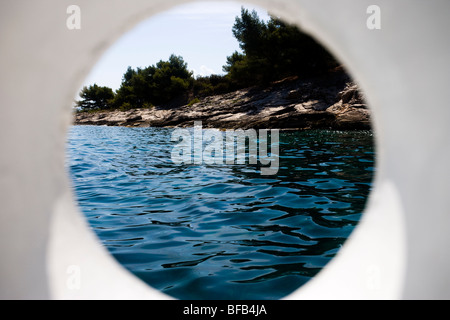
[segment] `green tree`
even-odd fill
[[[119,108],[126,104],[127,108],[130,104],[136,108],[140,108],[146,105],[163,105],[175,100],[186,95],[193,82],[192,72],[188,70],[187,66],[182,57],[172,54],[167,62],[162,60],[155,65],[144,68],[138,68],[135,70],[129,67],[123,76],[121,86],[116,92],[115,107]]]
[[[251,13],[246,9],[242,7],[241,10],[241,16],[235,18],[235,23],[233,26],[232,30],[234,37],[238,40],[240,48],[243,50],[246,55],[254,56],[262,54],[258,52],[264,45],[265,38],[267,31],[267,27],[265,23],[259,17],[256,11],[254,9]]]
[[[136,108],[142,107],[146,103],[150,103],[152,99],[152,79],[156,69],[153,65],[143,69],[139,68],[135,70],[129,67],[122,77],[122,82],[120,87],[117,91],[114,103],[115,108],[119,108],[126,103],[127,107],[131,105]]]
[[[266,53],[271,64],[275,67],[273,71],[278,77],[291,74],[300,75],[306,75],[317,74],[325,72],[338,65],[338,63],[320,44],[307,34],[300,31],[296,26],[288,24],[276,17],[272,17],[267,25],[267,44],[264,50]]]
[[[168,61],[159,61],[156,66],[156,70],[153,76],[153,88],[154,104],[161,104],[168,103],[172,100],[178,98],[184,94],[191,85],[193,81],[192,74],[187,68],[187,65],[181,56],[176,56],[172,54]]]
[[[137,74],[137,71],[131,68],[133,67],[129,66],[128,66],[127,70],[124,74],[122,79],[122,83],[126,85],[131,85],[130,81],[131,81],[133,77]]]
[[[222,69],[223,69],[224,72],[230,72],[233,66],[240,62],[244,60],[246,56],[244,54],[240,53],[237,51],[235,51],[232,55],[227,57],[227,60],[226,65],[224,65]]]
[[[331,55],[310,36],[302,32],[295,26],[287,24],[276,17],[272,17],[268,22],[262,21],[255,11],[250,12],[242,7],[240,16],[236,17],[232,31],[244,53],[235,52],[227,58],[226,64],[223,68],[232,82],[240,86],[259,84],[265,84],[271,81],[294,75],[307,76],[326,72],[338,64]]]
[[[114,93],[112,89],[108,87],[100,86],[95,84],[88,87],[84,86],[79,95],[82,99],[76,103],[79,108],[84,111],[95,110],[100,110],[109,109],[112,107],[112,103],[114,99]]]
[[[200,96],[202,97],[217,94],[221,94],[229,92],[233,90],[234,88],[230,82],[229,77],[221,75],[215,75],[213,74],[209,76],[200,76],[195,79],[193,83],[192,92],[194,96]]]

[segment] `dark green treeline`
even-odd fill
[[[302,32],[297,27],[285,23],[278,18],[272,16],[270,20],[266,22],[260,19],[256,12],[242,8],[240,16],[236,17],[232,31],[239,44],[241,51],[232,53],[227,59],[226,63],[223,67],[224,75],[215,75],[194,78],[186,63],[181,56],[171,55],[167,61],[162,60],[154,65],[143,68],[132,69],[130,66],[123,75],[120,88],[115,92],[110,88],[93,85],[83,88],[80,94],[81,100],[77,101],[78,108],[83,111],[113,109],[149,108],[155,106],[171,108],[197,101],[202,97],[230,92],[242,88],[254,86],[265,86],[274,81],[292,76],[307,77],[315,75],[325,74],[337,66],[337,61],[320,45],[308,35]]]

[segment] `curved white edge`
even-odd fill
[[[51,235],[48,259],[50,287],[50,295],[56,299],[72,300],[83,299],[95,300],[100,299],[114,300],[119,299],[171,299],[157,290],[151,288],[126,270],[118,263],[104,247],[98,245],[100,241],[89,228],[85,219],[81,216],[78,208],[73,205],[74,202],[70,193],[65,193],[57,200],[54,210],[50,233]]]
[[[335,259],[315,278],[307,284],[287,297],[287,299],[303,299],[326,298],[334,299],[347,298],[399,298],[401,290],[402,266],[404,262],[403,247],[403,239],[404,235],[401,229],[401,213],[398,196],[392,184],[382,184],[379,191],[383,196],[379,197],[374,206],[374,199],[369,204],[370,210],[364,214],[364,219],[358,226],[357,230]],[[67,289],[66,282],[68,274],[60,274],[68,266],[76,265],[76,250],[69,255],[73,262],[65,261],[59,261],[57,270],[53,269],[51,273],[54,285],[54,297],[92,297],[107,293],[106,296],[168,298],[151,288],[141,288],[142,283],[138,281],[132,281],[133,275],[112,276],[127,282],[131,287],[138,286],[139,290],[132,290],[128,293],[118,290],[122,283],[116,283],[117,287],[113,287],[107,280],[113,274],[122,272],[122,268],[106,253],[101,254],[95,253],[98,265],[83,267],[87,283],[96,286],[102,283],[104,288],[103,293],[94,293],[93,288],[82,289],[77,292]],[[64,228],[64,224],[69,218],[57,218],[53,231],[57,243],[65,242],[76,248],[96,247],[91,251],[100,251],[93,243],[92,235],[84,245],[70,241],[78,234],[82,234],[84,226],[77,225],[77,232],[68,232],[74,225]],[[302,26],[316,31],[320,26],[315,25],[311,19],[296,2],[280,1],[280,7],[271,2],[270,7],[274,7],[290,20],[296,23],[302,21]],[[382,228],[389,226],[392,236],[383,238],[374,243],[372,238]],[[94,268],[107,269],[107,265],[110,270],[102,277],[98,277],[99,270]],[[320,16],[320,12],[315,12],[319,7],[312,7],[310,12],[314,17],[315,13]],[[61,248],[53,248],[52,252],[61,253]],[[385,215],[377,215],[378,210],[385,210]],[[72,209],[72,220],[77,216]],[[396,241],[397,247],[391,245],[392,241]],[[68,211],[67,207],[58,211]],[[389,198],[384,195],[389,194]],[[69,214],[65,212],[63,216]]]
[[[298,290],[285,298],[289,300],[296,299],[349,299],[353,300],[366,299],[401,299],[404,280],[406,257],[406,237],[404,227],[403,212],[398,191],[393,183],[389,181],[385,181],[376,184],[376,188],[373,192],[367,209],[357,227],[337,254],[323,270]]]

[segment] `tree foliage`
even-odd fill
[[[228,77],[221,75],[216,75],[212,74],[214,75],[197,77],[193,84],[192,93],[194,96],[203,97],[213,95],[227,93],[237,88],[233,87]]]
[[[95,84],[88,87],[84,86],[79,95],[82,99],[82,100],[76,102],[77,106],[84,111],[95,110],[110,109],[113,105],[114,93],[112,89],[107,87],[99,86]]]
[[[144,68],[128,68],[123,76],[120,88],[114,93],[110,88],[96,86],[84,87],[80,94],[82,100],[77,102],[78,107],[84,110],[119,108],[125,110],[150,106],[171,106],[184,104],[197,98],[217,94],[221,94],[245,87],[257,85],[264,85],[276,80],[291,76],[305,77],[325,73],[338,65],[331,55],[310,36],[302,32],[295,26],[287,24],[273,16],[266,22],[260,19],[256,12],[241,8],[241,15],[237,16],[231,31],[238,42],[242,52],[236,51],[227,57],[226,63],[223,67],[224,75],[215,75],[193,78],[192,72],[188,70],[187,64],[181,56],[171,55],[167,61],[162,60],[155,64]]]
[[[267,83],[271,81],[294,75],[305,76],[326,72],[338,64],[329,53],[310,36],[302,32],[295,26],[285,23],[273,15],[268,22],[261,21],[255,10],[250,12],[242,7],[240,16],[236,17],[232,31],[243,53],[235,52],[227,58],[227,62],[223,69],[228,75],[232,81],[241,86]]]
[[[192,73],[188,70],[187,65],[181,56],[171,55],[168,61],[160,61],[155,65],[144,68],[138,68],[135,70],[129,67],[123,76],[121,86],[116,92],[115,103],[116,107],[121,107],[125,104],[139,108],[145,105],[160,105],[167,104],[178,98],[183,97],[191,86],[193,81]]]

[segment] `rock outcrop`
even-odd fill
[[[75,115],[75,124],[146,127],[192,127],[195,121],[202,121],[203,127],[230,129],[266,128],[293,129],[334,129],[338,130],[371,129],[370,112],[367,107],[363,96],[356,85],[341,71],[331,76],[314,78],[307,80],[300,80],[294,77],[273,83],[268,87],[263,89],[254,87],[221,95],[209,96],[190,106],[186,105],[175,109],[156,108],[148,109],[135,109],[124,111],[80,112]]]

